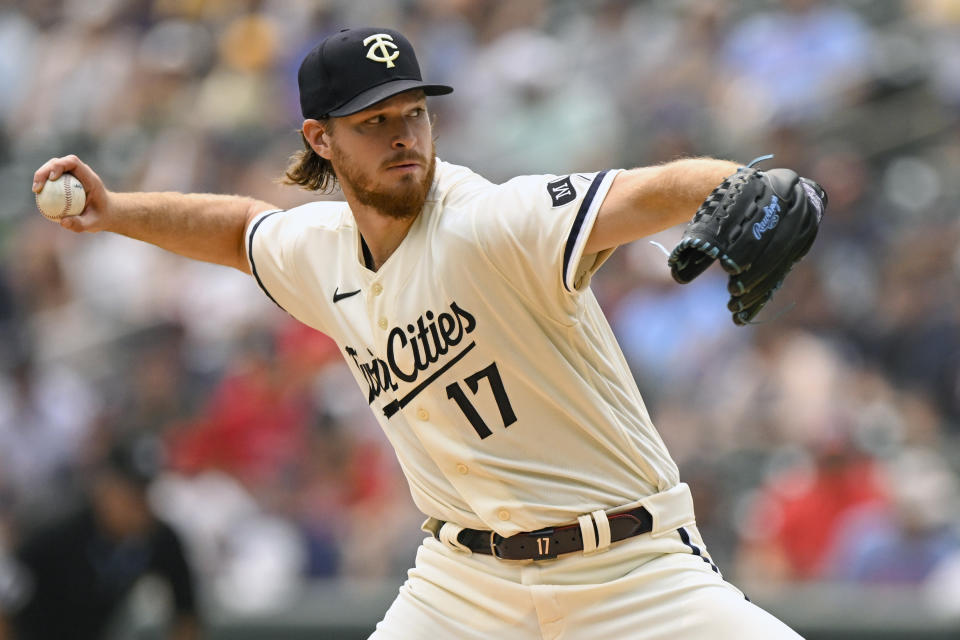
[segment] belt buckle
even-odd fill
[[[497,547],[497,543],[494,538],[498,535],[495,531],[491,531],[489,540],[491,555],[496,558],[502,560],[506,560],[503,556],[499,555]]]

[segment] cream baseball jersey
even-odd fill
[[[625,505],[678,484],[678,472],[650,420],[634,380],[588,283],[610,252],[582,255],[594,221],[617,172],[519,177],[498,186],[466,168],[437,160],[436,177],[423,209],[399,247],[376,272],[367,267],[366,249],[346,202],[314,202],[286,211],[264,211],[248,225],[246,243],[252,273],[268,296],[294,317],[334,339],[396,453],[417,507],[429,516],[470,528],[491,529],[504,536],[574,521],[583,513]]]

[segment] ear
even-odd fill
[[[332,156],[330,137],[325,123],[315,119],[307,119],[303,122],[302,129],[303,135],[316,153],[321,157],[325,159],[330,160]]]

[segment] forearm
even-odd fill
[[[104,229],[152,244],[175,253],[195,259],[233,267],[245,272],[249,271],[243,248],[244,231],[248,220],[257,213],[272,208],[269,204],[241,196],[209,194],[184,194],[173,192],[157,193],[107,193],[108,211],[104,218]]]
[[[86,196],[86,204],[81,214],[59,218],[60,226],[75,232],[110,231],[143,241],[190,258],[233,267],[249,273],[243,242],[246,225],[258,213],[275,207],[263,201],[232,195],[165,193],[116,193],[108,191],[99,176],[74,154],[47,161],[34,172],[33,193],[40,193],[48,180],[54,180],[69,171],[82,183]]]
[[[660,165],[629,170],[617,176],[601,208],[585,250],[590,253],[624,244],[688,221],[710,192],[728,176],[736,172],[739,165],[733,162],[709,158],[687,158]]]
[[[637,210],[642,211],[656,228],[655,232],[689,221],[699,206],[715,187],[719,185],[724,179],[737,171],[739,163],[709,158],[689,158],[646,169],[639,169],[640,174],[633,188],[633,199]]]

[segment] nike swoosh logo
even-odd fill
[[[336,303],[343,299],[348,298],[361,292],[360,289],[354,291],[342,293],[338,293],[340,287],[337,287],[333,295],[333,302]]]

